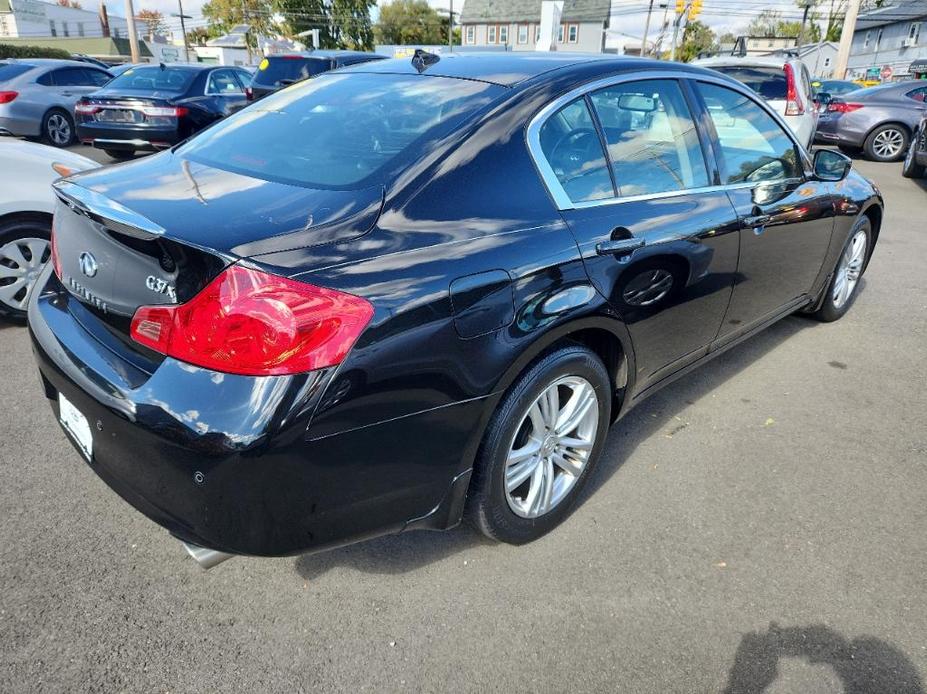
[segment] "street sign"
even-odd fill
[[[891,66],[887,65],[882,67],[880,74],[882,81],[888,81],[892,78],[893,72]]]

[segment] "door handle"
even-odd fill
[[[755,228],[764,226],[770,219],[770,215],[766,214],[760,214],[756,215],[741,217],[742,228]]]
[[[596,245],[596,253],[599,255],[608,255],[623,256],[631,254],[635,250],[645,246],[645,240],[637,238],[628,238],[626,239],[617,239],[601,242]]]

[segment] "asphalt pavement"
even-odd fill
[[[296,692],[314,690],[432,691],[809,692],[925,693],[927,683],[927,183],[902,179],[899,164],[854,163],[879,184],[886,198],[886,222],[858,299],[848,315],[831,325],[790,317],[654,396],[612,429],[604,456],[581,507],[555,532],[522,548],[490,543],[468,528],[388,537],[316,555],[277,559],[236,558],[204,573],[175,540],[111,493],[66,441],[42,394],[24,328],[0,326],[0,692],[81,691],[185,692],[194,691]]]

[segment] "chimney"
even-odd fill
[[[101,2],[99,8],[99,16],[102,34],[102,36],[106,38],[110,37],[110,29],[108,19],[108,15],[105,2]]]

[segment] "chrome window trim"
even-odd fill
[[[808,174],[808,155],[782,117],[765,104],[758,101],[749,89],[725,77],[678,70],[645,70],[627,74],[615,75],[588,82],[569,91],[547,104],[531,118],[526,129],[526,142],[533,161],[558,211],[593,208],[600,206],[655,199],[661,199],[694,194],[754,187],[764,184],[800,182],[806,179],[793,178],[773,181],[742,182],[620,197],[611,197],[597,200],[574,202],[570,199],[543,153],[540,142],[540,131],[548,119],[567,104],[592,92],[611,86],[633,82],[658,79],[683,80],[712,83],[739,93],[748,98],[772,117],[802,155],[806,178]],[[694,122],[695,114],[690,114]]]

